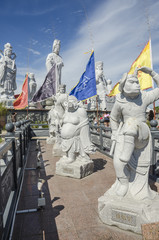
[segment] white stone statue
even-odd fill
[[[103,71],[103,62],[101,61],[99,61],[95,63],[95,68],[96,80],[97,98],[96,97],[90,98],[88,105],[88,110],[95,110],[97,108],[97,104],[96,101],[98,102],[98,109],[103,111],[107,109],[107,104],[106,95],[108,95],[112,89],[111,83],[112,84],[111,80],[106,80]]]
[[[148,105],[159,99],[159,75],[151,69],[147,67],[141,67],[135,71],[133,75],[129,75],[125,73],[119,83],[119,89],[121,93],[116,96],[116,101],[111,112],[110,120],[112,131],[112,152],[115,145],[113,161],[116,175],[116,181],[109,190],[105,193],[103,197],[99,198],[99,214],[103,222],[112,225],[116,225],[122,228],[132,230],[136,232],[141,232],[141,224],[153,221],[159,221],[159,208],[157,203],[159,200],[158,194],[154,191],[150,189],[148,182],[152,148],[151,143],[151,134],[148,126],[146,123],[146,110]],[[157,84],[157,88],[148,92],[140,90],[139,82],[137,76],[139,70],[150,75]],[[121,224],[123,220],[117,219],[117,215],[125,218],[127,225]],[[157,210],[157,216],[153,213]],[[135,225],[131,220],[135,221]]]
[[[51,109],[48,114],[49,132],[50,135],[48,139],[47,138],[47,143],[50,144],[52,144],[56,142],[54,141],[59,141],[60,137],[60,131],[62,122],[62,118],[65,111],[64,101],[65,102],[67,98],[66,87],[66,85],[59,85],[59,89],[55,97],[54,95],[52,98],[54,102],[54,103]]]
[[[36,91],[37,87],[36,80],[35,82],[35,77],[33,73],[29,73],[28,78],[29,76],[29,97],[28,97],[30,101],[32,99]]]
[[[65,104],[66,110],[63,116],[63,119],[61,131],[61,144],[62,150],[65,154],[56,164],[56,173],[63,176],[67,176],[75,178],[82,178],[87,176],[93,173],[94,167],[94,163],[90,158],[89,154],[95,152],[95,147],[90,140],[90,136],[88,119],[86,111],[82,103],[78,103],[77,99],[73,96],[69,96]]]
[[[12,47],[10,43],[8,43],[4,45],[4,51],[2,55],[0,52],[0,58],[1,56],[0,63],[0,94],[1,94],[0,98],[3,99],[14,99],[14,92],[17,88],[16,81],[16,63],[15,65],[16,54],[12,52]]]
[[[110,116],[110,120],[112,131],[112,140],[116,142],[115,150],[114,155],[114,165],[117,177],[116,182],[113,187],[115,193],[120,196],[124,196],[127,194],[128,190],[135,199],[153,198],[157,194],[153,191],[151,191],[148,185],[148,176],[151,157],[151,136],[149,128],[146,122],[146,110],[149,104],[153,103],[155,100],[159,99],[159,75],[150,69],[146,67],[141,67],[139,70],[151,75],[156,83],[158,87],[150,92],[140,91],[140,87],[137,76],[137,70],[134,75],[130,75],[124,74],[122,79],[120,80],[119,89],[121,94],[117,95],[115,103]],[[121,126],[119,132],[119,121]],[[137,177],[135,180],[135,175]]]
[[[36,80],[35,82],[35,77],[33,73],[29,73],[28,75],[28,79],[29,85],[28,83],[29,87],[29,89],[28,93],[29,91],[28,98],[29,102],[30,100],[29,104],[29,108],[35,109],[36,107],[36,103],[32,102],[31,101],[36,91],[37,87]]]
[[[55,63],[56,65],[56,93],[58,89],[60,84],[61,84],[61,74],[62,68],[64,65],[63,61],[60,55],[59,56],[60,48],[60,40],[55,39],[53,43],[52,52],[53,53],[48,54],[46,61],[46,64],[47,72],[49,72],[51,68],[52,68]]]
[[[71,163],[77,160],[84,161],[90,161],[89,153],[93,153],[95,150],[95,148],[90,139],[89,126],[86,110],[78,105],[78,100],[73,96],[69,96],[68,99],[68,107],[63,117],[63,124],[61,130],[62,146],[62,150],[67,153],[66,154],[65,162],[67,163]]]

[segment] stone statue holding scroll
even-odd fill
[[[148,126],[146,123],[146,110],[148,105],[159,99],[159,75],[151,69],[147,67],[142,67],[135,70],[134,74],[130,75],[125,73],[119,83],[119,89],[121,93],[116,96],[116,101],[111,112],[110,119],[112,131],[112,153],[114,149],[113,161],[116,175],[116,181],[108,191],[102,197],[98,199],[99,203],[98,208],[100,217],[105,224],[116,225],[122,228],[131,230],[140,233],[141,231],[141,224],[153,221],[159,221],[159,209],[158,205],[159,197],[158,193],[150,189],[148,182],[152,148],[151,143],[151,134]],[[145,91],[141,91],[137,75],[138,75],[138,70],[150,75],[157,84],[157,88],[147,92]],[[116,215],[110,215],[115,213],[114,212],[126,219],[127,225],[117,223]],[[136,224],[127,222],[133,218]],[[128,215],[125,214],[126,211]]]
[[[55,39],[53,43],[52,52],[53,53],[48,54],[46,61],[46,64],[47,72],[49,72],[51,68],[52,68],[55,63],[56,65],[56,93],[58,90],[59,86],[61,83],[61,76],[62,68],[64,65],[63,61],[60,55],[59,56],[60,48],[60,40]]]
[[[0,58],[1,56],[0,63],[0,91],[1,95],[0,98],[3,99],[14,99],[14,92],[17,88],[16,81],[16,63],[15,65],[16,54],[12,52],[12,47],[10,43],[6,43],[4,46],[4,51],[2,55],[0,52]]]

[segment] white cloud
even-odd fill
[[[69,48],[61,53],[64,61],[64,66],[62,74],[62,82],[67,84],[67,92],[78,82],[80,77],[85,69],[85,67],[89,58],[89,54],[84,55],[84,52],[90,50],[92,46],[90,33],[89,32],[89,26],[93,37],[95,56],[96,61],[104,61],[104,69],[105,75],[113,81],[113,86],[119,80],[124,72],[129,71],[131,65],[140,53],[148,40],[148,31],[144,9],[143,1],[121,0],[115,0],[113,1],[106,1],[91,13],[88,23],[83,24],[78,30],[76,39],[72,44],[72,41]],[[156,42],[156,37],[158,40],[158,36],[154,36],[154,41],[152,40],[154,56],[154,64],[158,64],[158,52],[155,51],[159,48],[159,41]],[[153,11],[153,25],[158,24],[159,20],[159,16],[157,11],[156,4],[151,3],[150,10]],[[151,35],[155,35],[153,31]]]
[[[63,45],[62,47],[63,51],[59,54],[62,56],[64,62],[64,66],[62,70],[62,83],[67,84],[67,93],[76,85],[85,69],[90,54],[83,54],[93,47],[95,52],[95,57],[96,61],[104,61],[104,72],[106,77],[112,80],[113,84],[112,85],[116,84],[122,76],[124,72],[128,72],[133,62],[140,53],[147,42],[149,37],[147,22],[143,1],[139,0],[108,0],[106,1],[102,1],[102,5],[99,0],[98,7],[88,14],[88,22],[84,21],[78,30],[76,36],[70,36],[70,44],[65,50]],[[149,10],[149,15],[151,28],[152,44],[152,51],[154,70],[159,71],[159,54],[158,56],[159,48],[159,16],[158,12],[159,6],[159,2],[147,0],[147,6]],[[45,64],[46,54],[41,54],[33,64],[29,72],[33,72],[39,88],[46,76],[46,69]],[[27,69],[18,69],[18,76],[23,79]],[[47,33],[51,31],[51,26],[40,30]],[[30,51],[37,55],[41,53],[31,48]],[[21,92],[21,89],[16,90]]]
[[[28,52],[29,51],[36,55],[40,55],[40,52],[35,50],[31,48],[28,48]]]

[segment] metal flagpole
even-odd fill
[[[28,53],[27,66],[27,86],[28,90],[27,99],[28,97],[27,102],[28,102],[27,111],[27,120],[29,117],[28,116],[29,102],[29,97],[28,99],[29,94],[29,75],[28,77],[29,71],[29,52],[31,47],[28,49]],[[31,41],[30,40],[30,44],[31,46]]]
[[[88,26],[89,35],[91,43],[91,48],[93,52],[94,47],[92,46],[94,46],[93,33],[92,35],[91,27],[88,20],[88,16],[83,2],[84,1],[80,1],[81,4],[84,11],[85,16]],[[97,123],[99,126],[99,119],[98,104],[98,94],[96,97],[96,102],[97,116]]]
[[[145,12],[147,23],[149,36],[150,46],[150,53],[151,65],[152,70],[153,68],[152,56],[152,52],[151,37],[151,28],[149,18],[148,9],[146,5],[146,0],[144,1],[145,5]],[[155,104],[155,100],[153,103],[154,118],[155,119],[156,119],[156,115]],[[154,90],[154,83],[152,79],[152,87]]]

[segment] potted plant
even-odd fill
[[[4,103],[0,103],[0,130],[2,130],[6,123],[6,117],[8,110],[5,106]]]

